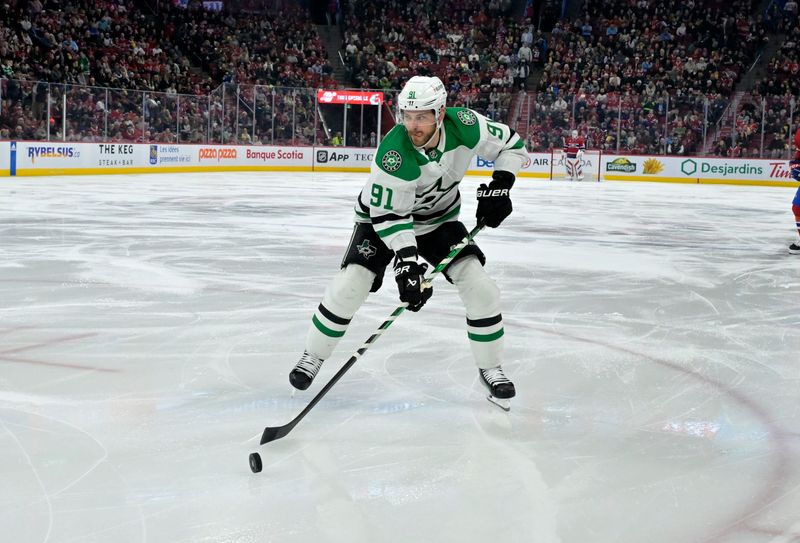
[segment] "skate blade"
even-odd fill
[[[496,405],[508,413],[510,410],[511,404],[510,399],[503,399],[497,398],[491,395],[487,396],[488,401]]]

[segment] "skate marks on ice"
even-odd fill
[[[509,414],[487,403],[469,351],[459,299],[444,280],[422,313],[402,317],[383,341],[368,353],[289,437],[262,448],[264,471],[256,478],[247,468],[246,457],[264,424],[284,424],[299,412],[317,388],[290,398],[287,374],[300,351],[308,320],[350,234],[352,200],[364,178],[335,176],[206,174],[180,177],[55,178],[4,182],[0,200],[0,352],[51,365],[0,360],[1,476],[15,491],[0,490],[0,531],[19,541],[124,541],[422,541],[491,539],[610,543],[614,541],[717,541],[755,543],[796,539],[796,510],[800,510],[796,402],[800,341],[795,292],[800,286],[796,263],[783,254],[791,233],[787,191],[760,188],[523,182],[514,188],[515,212],[501,228],[480,233],[477,241],[503,294],[508,358],[504,368],[519,390]],[[326,381],[397,303],[389,280],[371,297],[318,379]],[[467,179],[462,216],[469,225],[474,209]]]

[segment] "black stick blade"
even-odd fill
[[[260,443],[262,445],[281,438],[285,436],[289,433],[292,428],[292,425],[286,425],[278,427],[265,427]]]

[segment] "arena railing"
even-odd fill
[[[788,158],[791,151],[791,135],[797,127],[796,99],[792,96],[768,97],[755,93],[738,93],[732,98],[716,93],[686,93],[678,91],[651,92],[588,93],[548,92],[526,93],[519,96],[510,125],[526,138],[529,150],[543,150],[560,147],[563,133],[576,129],[585,136],[590,147],[616,153],[740,156],[755,158]]]
[[[397,91],[383,89],[382,105],[325,103],[318,100],[317,89],[224,83],[206,96],[7,79],[0,80],[0,140],[87,141],[296,145],[327,145],[333,143],[356,147],[373,147],[393,125]],[[585,135],[591,148],[624,153],[744,156],[756,158],[787,158],[791,152],[791,135],[797,127],[796,100],[793,96],[763,97],[755,93],[738,93],[735,100],[716,94],[671,92],[579,93],[529,93],[473,92],[465,90],[450,92],[450,105],[470,107],[496,120],[507,121],[525,138],[531,152],[561,147],[563,133],[575,128]]]

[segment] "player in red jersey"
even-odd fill
[[[795,153],[793,158],[789,163],[791,170],[791,175],[794,180],[800,181],[800,129],[799,127],[794,137]],[[798,188],[792,203],[792,210],[795,217],[798,234],[800,234],[800,188]],[[800,254],[800,239],[790,245],[788,249],[791,254]]]
[[[584,137],[580,136],[577,130],[572,130],[571,135],[564,139],[564,164],[566,171],[566,175],[569,180],[575,180],[582,181],[584,177],[582,164],[584,151],[586,147]]]

